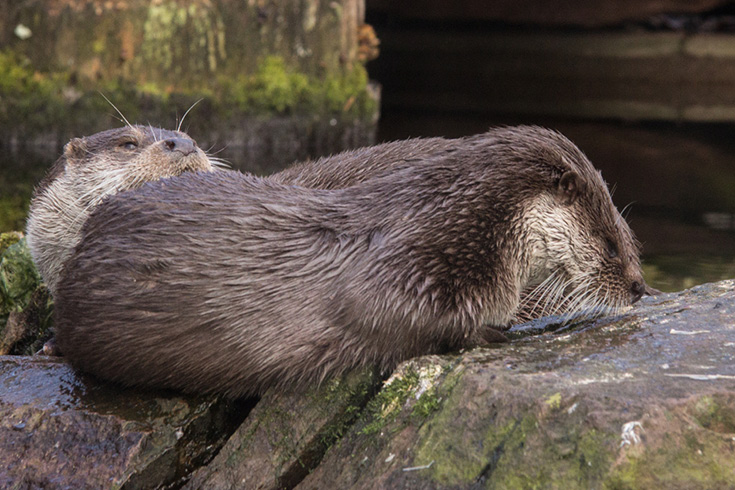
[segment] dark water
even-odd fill
[[[616,122],[576,122],[545,120],[492,119],[480,116],[457,116],[442,114],[415,114],[386,111],[381,122],[379,140],[438,135],[453,137],[481,132],[496,124],[536,123],[559,129],[581,147],[615,190],[613,198],[619,209],[625,208],[628,221],[643,245],[646,280],[655,287],[667,291],[677,290],[706,282],[735,277],[735,127],[727,125],[631,124]],[[35,185],[61,150],[52,148],[43,150],[25,150],[16,154],[0,151],[0,231],[22,229],[28,200]],[[266,161],[249,161],[246,153],[213,141],[217,148],[226,148],[218,155],[230,161],[235,168],[268,174],[289,164],[275,156]]]

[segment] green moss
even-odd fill
[[[308,472],[335,441],[339,439],[359,414],[367,398],[374,392],[379,380],[373,370],[357,370],[339,378],[331,379],[321,386],[310,388],[301,396],[290,394],[266,396],[248,419],[249,427],[246,433],[240,436],[240,448],[229,455],[226,465],[230,467],[237,466],[248,455],[255,437],[266,437],[272,451],[270,455],[276,478],[283,479],[282,486],[287,487],[295,473]]]
[[[4,328],[11,313],[20,313],[21,323],[25,326],[26,334],[16,343],[11,346],[10,353],[22,355],[30,355],[38,351],[46,340],[50,337],[50,329],[52,322],[52,300],[48,291],[41,283],[41,279],[33,262],[28,248],[25,239],[17,240],[19,233],[3,233],[0,237],[0,248],[16,240],[4,250],[0,256],[0,336],[2,336]]]
[[[0,259],[0,313],[5,314],[23,309],[28,305],[31,295],[39,285],[41,280],[31,256],[25,240],[23,239],[5,249]]]
[[[45,95],[57,89],[60,80],[60,75],[45,75],[34,70],[31,64],[30,60],[6,50],[0,51],[0,74],[0,93],[4,94],[17,95],[37,94]]]
[[[467,399],[463,395],[464,390],[453,390],[451,395],[436,414],[421,428],[420,441],[415,451],[414,465],[425,465],[433,461],[429,476],[442,487],[465,487],[482,483],[489,488],[537,489],[550,488],[579,489],[598,488],[617,451],[616,437],[589,427],[584,423],[585,415],[576,411],[572,415],[566,410],[549,410],[549,405],[562,404],[562,397],[553,396],[525,408],[521,406],[514,408],[512,416],[501,408],[499,412],[492,410],[482,415],[482,420],[457,421],[458,414],[466,412]],[[468,422],[471,426],[482,430],[467,429]]]
[[[344,376],[332,379],[320,389],[311,391],[311,396],[315,398],[314,406],[320,408],[320,418],[331,418],[330,422],[326,425],[319,436],[322,447],[324,451],[341,438],[365,407],[367,401],[375,392],[379,384],[379,378],[376,371],[364,369],[351,372]]]
[[[0,51],[0,128],[17,129],[20,120],[25,134],[61,127],[75,127],[80,132],[98,130],[91,115],[97,114],[105,118],[112,110],[98,92],[104,93],[130,121],[138,120],[138,115],[145,112],[147,120],[151,118],[165,120],[170,114],[184,110],[198,99],[204,99],[200,107],[210,107],[207,117],[239,120],[244,116],[271,116],[300,114],[333,117],[341,116],[373,118],[377,111],[377,101],[370,95],[366,70],[359,63],[349,70],[325,74],[319,77],[305,75],[288,66],[282,57],[272,56],[264,58],[254,73],[236,78],[222,78],[210,88],[193,90],[177,89],[150,81],[137,87],[131,82],[117,79],[100,82],[90,90],[70,84],[68,76],[62,73],[41,73],[34,70],[29,60],[8,51]],[[215,55],[208,63],[217,62]],[[15,220],[14,215],[4,219]]]
[[[372,114],[376,109],[376,102],[369,94],[367,73],[362,65],[357,65],[351,70],[345,73],[328,75],[321,79],[307,76],[288,67],[284,59],[276,56],[269,56],[262,61],[254,74],[234,80],[226,79],[220,81],[223,98],[234,102],[240,111],[257,114],[288,113],[322,113],[340,114],[345,113],[356,115]]]
[[[287,69],[285,62],[281,57],[270,56],[266,58],[260,65],[257,71],[254,75],[242,78],[228,87],[231,97],[238,105],[241,110],[259,112],[277,112],[281,113],[303,105],[308,97],[309,81],[305,75]]]
[[[419,418],[424,419],[441,407],[441,400],[437,393],[437,389],[433,387],[422,393],[413,408],[412,415]]]
[[[413,465],[425,465],[435,461],[431,468],[431,478],[443,485],[462,486],[474,482],[480,477],[489,462],[497,459],[502,453],[503,442],[518,430],[518,423],[512,420],[499,427],[494,427],[486,437],[477,432],[471,440],[457,440],[465,435],[462,430],[456,430],[455,422],[460,398],[451,398],[444,404],[443,410],[435,415],[429,424],[423,427],[419,446],[416,451],[416,456]],[[493,456],[494,451],[497,455]]]
[[[696,401],[691,410],[692,413],[701,426],[709,430],[725,434],[730,434],[735,433],[735,404],[731,398],[723,395],[714,395],[712,396],[703,396]]]
[[[187,56],[187,63],[195,65],[196,69],[213,73],[217,71],[219,63],[225,59],[224,39],[225,29],[222,18],[213,9],[193,4],[187,6],[174,2],[167,2],[156,5],[151,5],[145,22],[143,26],[142,59],[146,60],[146,64],[155,67],[156,72],[174,73],[180,77],[179,83],[201,85],[200,80],[191,77],[191,73],[183,67],[180,61],[183,56]],[[158,78],[157,73],[150,73],[154,78]],[[171,39],[177,39],[178,43],[172,43]],[[186,32],[187,36],[181,36],[182,32]]]
[[[409,366],[402,375],[395,375],[387,381],[382,390],[372,399],[368,403],[366,409],[368,422],[364,425],[360,431],[361,435],[372,435],[380,432],[383,428],[396,419],[411,394],[418,388],[419,378],[418,372]]]
[[[558,410],[561,404],[561,393],[556,393],[551,396],[545,401],[546,405],[552,410]]]
[[[600,484],[612,460],[615,447],[610,436],[597,430],[578,426],[576,420],[570,418],[565,421],[558,420],[550,427],[545,423],[541,429],[536,415],[528,414],[514,427],[505,426],[491,437],[491,444],[496,442],[492,456],[497,462],[492,469],[492,484],[489,488],[541,489],[546,488],[582,489],[595,488]],[[560,439],[556,437],[549,440],[548,433],[558,431],[565,435]],[[558,422],[563,422],[563,428],[552,427]]]
[[[624,490],[640,488],[735,488],[735,476],[732,470],[732,450],[729,442],[721,438],[704,437],[701,432],[683,444],[680,440],[670,437],[655,449],[650,448],[640,456],[629,456],[626,462],[615,467],[603,486],[607,490]]]
[[[23,238],[23,234],[21,232],[13,231],[8,232],[0,233],[0,258],[1,258],[6,249],[12,245],[19,242]]]
[[[173,63],[173,56],[171,39],[175,39],[176,27],[186,23],[186,8],[179,7],[174,3],[164,3],[150,6],[144,27],[144,39],[141,48],[144,54],[144,58],[148,60],[155,60],[159,70],[171,70]]]

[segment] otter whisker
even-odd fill
[[[210,156],[207,156],[207,157],[212,165],[223,168],[231,168],[232,166],[231,162],[228,161],[224,159]]]
[[[554,313],[558,306],[558,298],[560,297],[560,293],[563,291],[566,280],[557,281],[557,282],[554,288],[549,290],[543,299],[541,310],[539,311],[539,315],[543,316],[547,316]]]
[[[631,211],[633,203],[634,205],[636,201],[632,201],[626,205],[620,212],[620,217],[618,217],[618,219],[622,219],[627,221],[628,216],[626,215]]]
[[[557,271],[555,270],[544,280],[539,284],[524,297],[521,302],[521,306],[528,306],[535,295],[539,294],[539,298],[533,308],[537,307],[539,303],[543,297],[543,293],[550,287],[551,283],[555,281],[557,277]]]
[[[529,305],[531,300],[537,295],[537,300],[531,310],[531,316],[545,316],[549,314],[549,306],[554,304],[554,298],[558,297],[560,290],[562,290],[567,281],[557,269],[549,277],[530,293],[524,303],[523,308]]]
[[[221,149],[218,150],[213,152],[211,151],[214,147],[216,143],[213,143],[206,151],[205,149],[205,154],[210,155],[216,155],[228,148],[228,145],[224,145]]]
[[[540,283],[532,290],[523,292],[521,299],[517,308],[517,312],[527,312],[530,318],[538,316],[543,316],[543,311],[546,307],[542,305],[540,315],[538,307],[548,301],[548,295],[557,288],[559,283],[562,279],[559,274],[558,270],[554,270],[549,276]]]
[[[157,143],[159,142],[158,136],[157,136],[155,131],[150,122],[148,124],[150,130],[153,137],[154,142]]]
[[[571,319],[580,317],[585,315],[587,310],[589,310],[589,297],[595,297],[595,293],[588,289],[592,283],[592,278],[588,276],[583,279],[564,299],[564,303],[568,303],[564,317],[563,322],[568,323]]]
[[[191,105],[184,114],[179,122],[177,126],[176,131],[181,131],[181,127],[185,119],[188,114],[197,104],[203,100],[203,98],[200,98]]]
[[[210,155],[211,150],[213,149],[216,143],[213,143],[208,149],[204,150],[205,154]],[[217,151],[211,154],[213,154],[213,155],[218,153],[222,151],[222,149],[221,149]]]
[[[101,91],[97,91],[115,110],[120,116],[125,124],[132,129],[134,127],[133,126],[122,113]]]
[[[559,313],[564,307],[566,300],[564,297],[566,290],[570,287],[571,283],[570,279],[564,279],[558,283],[557,287],[553,293],[553,294],[548,297],[544,306],[543,314],[547,315]]]
[[[597,278],[589,278],[590,281],[596,281],[599,285],[595,290],[587,290],[574,299],[570,306],[569,311],[565,313],[564,323],[566,324],[575,319],[588,319],[610,314],[616,314],[622,307],[622,305],[611,303],[609,298],[611,293],[610,286]],[[604,294],[600,293],[604,290]]]

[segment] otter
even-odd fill
[[[269,387],[320,381],[359,366],[374,365],[386,371],[409,357],[481,344],[486,326],[505,327],[514,315],[524,289],[539,286],[579,311],[616,312],[629,306],[644,294],[637,247],[631,231],[615,208],[603,179],[576,145],[557,132],[537,127],[496,128],[482,135],[437,141],[443,150],[425,158],[397,163],[388,171],[342,189],[318,189],[295,186],[236,172],[189,173],[111,196],[93,210],[57,287],[55,321],[60,349],[76,368],[128,385],[175,389],[187,392],[214,392],[236,397],[259,394]]]
[[[283,170],[267,177],[272,181],[284,184],[291,184],[307,187],[326,189],[337,189],[351,186],[383,173],[390,172],[395,166],[428,158],[440,157],[448,151],[453,151],[447,144],[447,140],[440,137],[416,138],[389,142],[351,150],[313,160],[297,162]]]
[[[55,162],[33,193],[26,228],[28,246],[42,278],[53,295],[63,266],[80,239],[82,226],[93,209],[109,195],[125,190],[134,189],[149,181],[178,175],[188,171],[212,171],[219,162],[209,159],[190,137],[182,132],[135,125],[100,132],[87,137],[73,139],[65,145],[62,156]]]

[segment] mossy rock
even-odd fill
[[[0,314],[7,314],[13,311],[19,311],[28,306],[32,294],[41,283],[41,278],[35,266],[25,239],[24,238],[9,246],[0,256]]]
[[[0,246],[5,248],[0,257],[0,354],[10,354],[29,355],[38,351],[51,336],[50,330],[52,322],[52,299],[46,287],[42,284],[40,276],[31,257],[26,241],[18,231],[0,234]]]
[[[23,239],[23,233],[16,231],[12,231],[8,232],[0,233],[0,259],[7,248]]]

